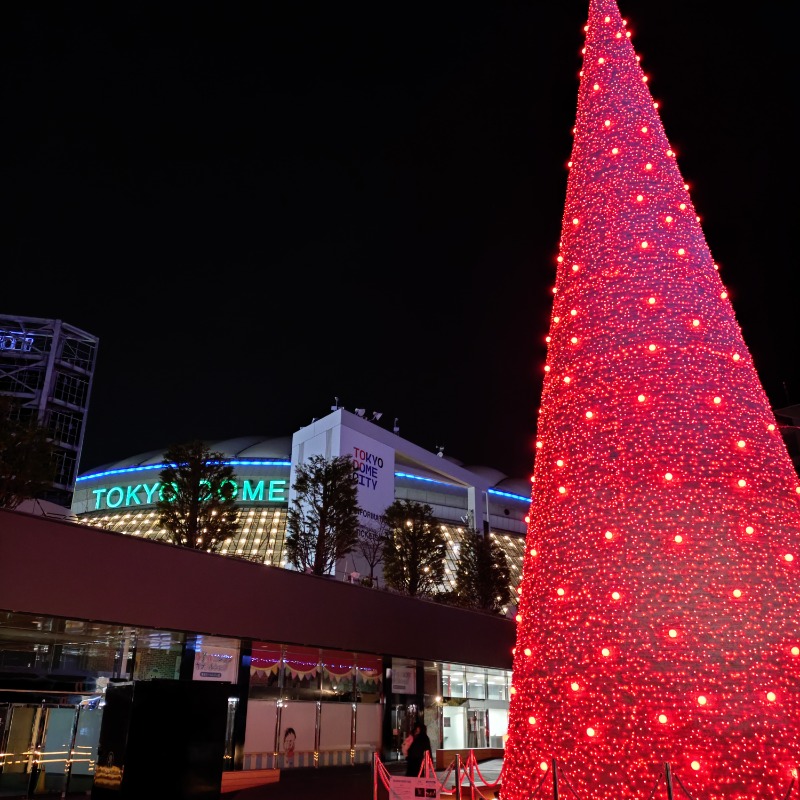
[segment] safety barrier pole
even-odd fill
[[[457,753],[455,757],[455,771],[456,775],[455,790],[455,800],[462,800],[461,787],[462,778],[461,773],[461,756]]]
[[[672,776],[671,775],[670,765],[669,762],[665,762],[665,773],[667,792],[667,796],[668,800],[673,800]]]

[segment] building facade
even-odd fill
[[[396,498],[429,504],[448,543],[443,590],[453,590],[460,540],[468,526],[493,537],[506,553],[511,569],[511,588],[518,587],[525,542],[526,518],[529,509],[530,483],[487,467],[465,467],[461,462],[432,453],[349,411],[340,408],[289,436],[280,438],[246,437],[207,444],[210,450],[222,453],[225,461],[233,466],[237,477],[236,502],[240,511],[238,533],[224,546],[222,553],[280,567],[288,567],[284,545],[288,509],[293,499],[292,488],[297,465],[305,463],[313,455],[333,456],[350,455],[354,458],[361,516],[360,537],[365,544],[336,565],[336,577],[383,586],[380,564],[370,565],[368,544],[380,529],[383,512]],[[158,522],[159,473],[163,467],[164,450],[133,456],[80,475],[71,509],[83,523],[139,537],[163,540],[167,537]]]
[[[228,685],[228,718],[224,734],[226,770],[308,767],[365,763],[377,752],[384,761],[399,758],[399,746],[411,720],[421,715],[427,722],[435,750],[441,755],[460,748],[501,748],[506,730],[514,623],[500,616],[461,609],[326,577],[309,575],[239,557],[211,554],[82,525],[0,508],[0,795],[22,797],[29,791],[79,791],[91,786],[97,769],[124,766],[125,752],[116,751],[112,765],[99,745],[107,686],[154,681],[166,686],[207,681]]]

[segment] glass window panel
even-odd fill
[[[466,691],[466,680],[463,666],[448,664],[444,664],[442,671],[442,687],[443,697],[465,698],[467,696]]]
[[[280,697],[280,681],[282,674],[282,662],[283,650],[281,645],[270,643],[258,642],[253,644],[251,659],[249,697],[256,698]]]
[[[321,673],[322,682],[321,686],[323,699],[327,700],[348,701],[352,702],[354,689],[355,658],[353,653],[323,649],[321,653],[322,668]]]
[[[319,685],[319,649],[294,646],[286,646],[283,674],[283,697],[287,699],[304,700],[316,700],[320,698]]]
[[[383,665],[381,657],[358,653],[356,653],[356,701],[367,703],[380,703],[383,683]]]
[[[486,678],[485,669],[468,669],[466,674],[467,684],[467,697],[474,699],[486,699]]]

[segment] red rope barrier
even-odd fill
[[[465,769],[474,769],[484,786],[488,788],[493,788],[497,786],[501,783],[501,776],[498,776],[497,780],[493,782],[487,781],[481,773],[473,751],[470,751],[470,754],[467,760],[467,764],[465,765]]]

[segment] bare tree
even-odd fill
[[[333,571],[338,560],[354,550],[358,541],[358,520],[357,485],[354,479],[354,463],[349,455],[327,459],[321,455],[314,455],[306,463],[298,465],[293,488],[296,495],[288,512],[286,550],[288,560],[296,569],[309,570],[318,575],[327,575]]]
[[[235,474],[232,467],[223,463],[225,454],[210,451],[205,443],[196,440],[187,444],[173,445],[165,452],[160,479],[159,499],[157,503],[160,524],[165,527],[173,544],[184,547],[217,553],[237,529],[238,511],[233,502],[236,494]]]

